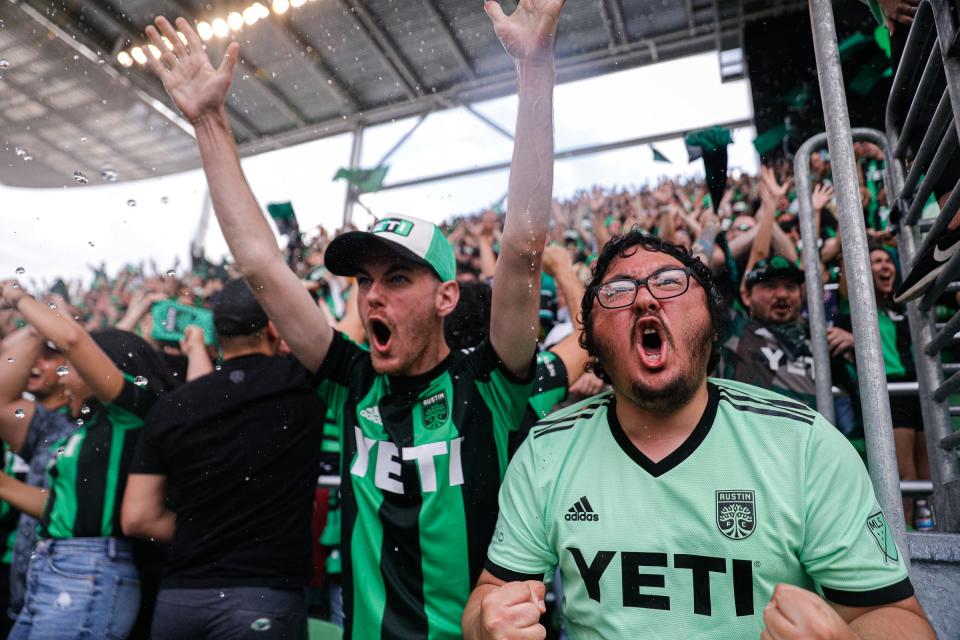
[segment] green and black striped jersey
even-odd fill
[[[77,431],[52,445],[56,452],[48,472],[50,491],[40,523],[40,536],[48,538],[101,537],[122,536],[120,513],[128,471],[145,418],[156,397],[145,385],[141,387],[135,384],[132,378],[124,374],[124,386],[119,396],[109,404],[96,404]]]
[[[0,548],[1,563],[9,565],[12,561],[15,538],[20,512],[4,501],[0,501]],[[8,476],[24,481],[29,467],[19,456],[14,453],[6,443],[2,443],[3,471]]]
[[[846,439],[820,415],[796,401],[757,387],[727,380],[709,380],[707,407],[686,442],[660,461],[650,460],[634,445],[617,418],[615,397],[609,391],[557,412],[535,426],[511,462],[500,495],[500,514],[488,553],[487,569],[502,580],[551,580],[559,567],[564,590],[564,616],[571,639],[644,637],[709,639],[758,638],[763,628],[763,611],[777,583],[787,583],[818,591],[834,603],[847,606],[881,606],[914,594],[903,560],[876,499],[864,465]]]
[[[486,546],[496,520],[496,495],[507,465],[508,434],[519,425],[530,394],[532,379],[518,380],[503,366],[489,342],[475,350],[454,352],[432,371],[413,377],[380,376],[373,370],[368,352],[337,333],[317,374],[318,393],[335,412],[342,429],[342,464],[341,481],[343,594],[346,621],[345,638],[441,639],[461,637],[460,618],[470,592],[483,566]]]

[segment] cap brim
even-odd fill
[[[382,251],[398,255],[404,259],[426,267],[436,274],[432,266],[419,256],[404,246],[371,233],[362,231],[352,231],[336,237],[328,246],[324,254],[324,265],[333,274],[343,276],[355,276],[371,253],[378,251]]]

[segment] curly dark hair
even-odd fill
[[[728,308],[712,275],[710,269],[694,256],[683,246],[665,241],[655,236],[646,235],[638,229],[633,229],[610,240],[603,248],[594,266],[593,275],[582,300],[581,313],[583,328],[579,341],[582,346],[592,358],[586,368],[606,382],[612,382],[598,360],[592,325],[593,302],[596,296],[597,290],[605,277],[611,264],[615,259],[631,257],[639,249],[667,254],[675,258],[691,271],[692,275],[705,290],[714,337],[713,346],[707,370],[713,372],[720,360],[720,337],[724,335],[725,326],[728,320]]]

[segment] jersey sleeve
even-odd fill
[[[164,411],[169,410],[168,403],[161,400],[148,415],[143,430],[138,439],[129,473],[136,474],[167,475],[167,470],[161,451],[161,434],[160,421]]]
[[[489,546],[485,568],[496,577],[506,581],[538,580],[543,581],[551,579],[559,558],[549,543],[546,525],[544,494],[538,486],[533,441],[528,439],[520,448],[509,466],[499,494],[499,514],[493,537]]]
[[[333,414],[332,418],[338,418],[337,414],[345,404],[351,383],[351,374],[358,359],[363,358],[370,359],[367,351],[340,332],[335,332],[327,354],[313,378],[313,384],[319,397],[327,404]]]
[[[800,559],[806,570],[828,600],[840,605],[860,607],[885,605],[908,597],[914,594],[901,553],[893,539],[892,531],[877,501],[867,472],[857,453],[839,432],[821,417],[817,417],[805,454],[805,480],[804,485],[805,533]]]
[[[124,373],[123,378],[124,385],[119,395],[110,402],[105,404],[107,411],[114,415],[119,409],[143,421],[158,397],[149,387],[149,382],[142,386],[135,383],[133,378],[128,374]]]
[[[544,418],[553,408],[557,404],[566,399],[568,390],[568,374],[561,358],[551,351],[546,351],[537,355],[534,379],[529,400],[529,405],[537,415],[538,420]]]
[[[494,428],[507,432],[516,430],[521,426],[523,414],[531,393],[531,388],[534,381],[535,366],[533,357],[527,375],[520,377],[515,376],[503,363],[488,339],[471,356],[472,366],[476,368],[475,374],[478,387],[485,403],[493,415]]]

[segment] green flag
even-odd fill
[[[653,157],[653,162],[666,163],[672,163],[669,159],[652,145],[649,145],[652,151]]]
[[[342,168],[338,170],[333,179],[335,181],[340,179],[344,179],[361,193],[370,193],[378,191],[382,188],[385,177],[389,167],[388,165],[381,165],[371,169],[356,169]]]
[[[784,138],[790,133],[785,125],[781,124],[760,133],[753,142],[755,149],[759,155],[764,156],[782,145]]]
[[[292,204],[290,201],[279,203],[271,203],[267,205],[267,210],[270,216],[275,222],[279,232],[282,235],[288,235],[298,230],[298,224]]]

